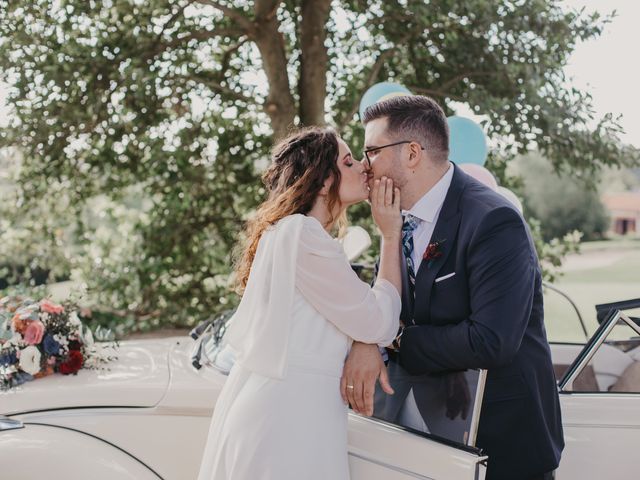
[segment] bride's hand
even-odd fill
[[[400,189],[394,188],[392,179],[383,176],[381,179],[376,179],[371,193],[371,208],[374,221],[380,230],[384,238],[391,239],[399,239],[401,233],[402,223],[402,219],[400,209]]]

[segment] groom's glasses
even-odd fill
[[[381,146],[378,146],[367,149],[363,152],[367,162],[368,169],[371,169],[372,162],[375,157],[379,154],[379,151],[385,148],[409,143],[416,143],[416,142],[405,140],[407,141],[401,141]],[[426,150],[421,144],[420,147],[422,150]]]

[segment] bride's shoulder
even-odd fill
[[[302,228],[300,238],[300,244],[305,252],[325,257],[344,257],[344,250],[338,240],[333,237],[327,232],[318,219],[314,217],[303,215],[302,224]]]
[[[277,230],[290,229],[300,229],[304,232],[309,232],[318,235],[322,237],[331,239],[332,238],[324,229],[318,220],[314,217],[296,213],[283,217],[274,224],[272,228]]]
[[[276,232],[278,232],[278,237],[286,238],[290,241],[294,236],[299,239],[299,244],[304,251],[323,256],[344,256],[344,251],[340,243],[327,232],[318,219],[312,216],[308,216],[303,214],[294,214],[281,218],[273,227]]]
[[[293,214],[284,217],[275,222],[269,229],[269,230],[281,233],[285,231],[287,235],[289,235],[294,232],[299,232],[303,229],[310,224],[308,217],[304,215],[300,214]]]

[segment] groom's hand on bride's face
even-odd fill
[[[394,392],[389,383],[387,371],[377,346],[355,342],[345,363],[341,380],[341,394],[344,401],[350,405],[356,413],[369,416],[373,415],[375,384],[378,379],[382,388],[387,394],[393,394]]]

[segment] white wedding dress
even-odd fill
[[[359,279],[350,267],[341,245],[327,233],[315,218],[297,214],[284,218],[264,233],[259,244],[244,295],[225,338],[237,354],[236,362],[217,401],[200,469],[199,480],[349,480],[347,448],[347,407],[342,401],[339,389],[343,365],[353,339],[385,346],[390,344],[397,332],[401,301],[397,290],[387,281],[379,279],[373,288]]]

